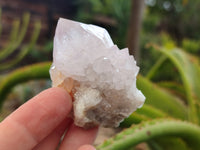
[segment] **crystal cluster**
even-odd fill
[[[100,125],[106,127],[117,127],[121,121],[138,108],[142,106],[145,100],[144,95],[136,87],[136,79],[139,69],[136,65],[136,62],[133,57],[129,55],[127,48],[121,50],[115,45],[113,43],[107,31],[100,27],[93,25],[89,25],[65,19],[60,18],[58,22],[54,39],[53,62],[50,72],[54,87],[61,87],[67,90],[73,96],[73,111],[74,121],[77,126],[88,128],[96,125]]]

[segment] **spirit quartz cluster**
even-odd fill
[[[90,25],[60,18],[58,22],[54,39],[53,62],[50,72],[52,83],[54,87],[62,87],[73,96],[73,115],[75,124],[80,127],[89,128],[96,125],[100,125],[104,127],[117,127],[123,119],[129,116],[134,111],[142,106],[145,100],[144,95],[136,87],[136,79],[139,69],[136,65],[136,62],[133,57],[129,55],[127,48],[121,50],[115,45],[113,43],[107,31],[103,28],[94,25]]]

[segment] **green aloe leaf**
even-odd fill
[[[185,142],[180,138],[175,137],[171,136],[167,136],[169,137],[164,137],[156,139],[155,140],[156,144],[157,142],[163,150],[190,150],[190,149],[186,143],[187,142]]]
[[[12,31],[10,32],[10,36],[9,41],[5,46],[4,48],[0,50],[0,60],[6,59],[16,48],[15,49],[15,44],[18,37],[19,28],[20,24],[20,20],[17,20],[13,21]]]
[[[146,98],[145,104],[151,105],[152,106],[160,110],[161,110],[170,116],[177,118],[183,119],[187,119],[188,114],[187,109],[187,108],[184,104],[180,99],[163,88],[160,87],[153,83],[149,80],[148,79],[141,76],[139,76],[137,80],[137,87],[142,91]]]
[[[143,121],[149,120],[155,118],[163,118],[168,116],[167,114],[156,108],[150,105],[146,104],[144,104],[142,108],[136,110],[138,111],[134,112],[120,124],[120,127],[129,127],[133,124],[137,124]]]
[[[200,110],[199,112],[200,107],[196,104],[200,103],[200,68],[198,62],[198,58],[197,58],[194,56],[189,55],[189,54],[182,50],[177,48],[171,49],[173,50],[168,50],[163,47],[156,47],[156,48],[171,60],[177,68],[181,76],[185,91],[187,96],[187,100],[189,105],[189,118],[192,122],[199,123],[200,115]]]
[[[180,83],[179,83],[172,81],[163,81],[155,83],[160,86],[161,87],[162,87],[166,89],[170,92],[178,96],[183,100],[184,100],[185,103],[187,103],[186,97],[186,93],[184,88],[182,84]]]
[[[19,54],[13,59],[7,62],[3,63],[1,63],[0,70],[1,71],[12,67],[21,61],[29,52],[35,44],[38,38],[40,32],[41,24],[40,22],[36,22],[34,26],[33,34],[32,34],[29,44],[25,45],[21,50]]]
[[[51,63],[52,62],[46,62],[44,63],[40,63],[32,65],[31,65],[17,69],[16,70],[12,72],[8,75],[3,78],[0,83],[0,108],[2,107],[3,103],[8,95],[12,88],[18,84],[32,80],[39,79],[48,79],[49,77],[49,70]]]
[[[144,115],[150,118],[166,117],[168,116],[168,115],[159,109],[156,108],[150,105],[146,104],[144,104],[142,108],[136,110],[138,111],[135,111],[139,114]]]
[[[160,137],[169,136],[173,136],[182,138],[187,144],[190,148],[195,149],[199,149],[200,145],[200,127],[194,124],[184,121],[175,120],[171,119],[154,119],[156,120],[147,121],[142,123],[138,125],[134,125],[131,127],[122,131],[114,137],[105,141],[104,143],[98,146],[97,145],[97,150],[124,150],[132,147],[142,142],[149,141],[156,139]]]
[[[150,120],[150,118],[144,115],[140,114],[136,112],[135,112],[133,113],[129,116],[129,117],[124,119],[124,120],[120,125],[120,127],[126,128],[131,126],[133,124],[138,124],[143,121]]]
[[[156,73],[160,66],[164,63],[167,58],[166,56],[161,56],[158,60],[153,66],[148,73],[147,72],[146,78],[151,79]]]
[[[6,47],[2,50],[1,49],[0,56],[0,60],[1,60],[6,57],[10,54],[17,48],[19,47],[23,40],[25,36],[28,26],[30,18],[30,14],[29,13],[25,13],[23,16],[22,24],[20,32],[19,30],[18,32],[19,28],[19,20],[14,21],[13,23],[14,25],[13,24],[13,29],[11,33],[10,41]],[[17,35],[18,33],[18,37]]]

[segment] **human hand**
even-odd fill
[[[66,131],[64,138],[60,144],[59,150],[94,150],[94,147],[86,144],[92,144],[95,138],[98,129],[96,128],[85,130],[81,128],[74,125],[72,120],[67,116],[71,112],[72,106],[72,101],[70,96],[63,89],[59,88],[51,88],[44,91],[30,100],[20,107],[3,121],[0,124],[0,150],[37,150],[55,150],[58,146],[61,138],[65,131]]]

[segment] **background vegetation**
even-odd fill
[[[143,92],[146,97],[146,101],[143,107],[135,112],[121,123],[121,128],[127,128],[112,138],[97,146],[99,150],[137,149],[136,145],[140,143],[144,145],[142,149],[163,150],[181,150],[199,149],[200,145],[200,72],[199,60],[200,50],[200,21],[198,11],[200,5],[200,1],[196,0],[191,1],[185,0],[146,0],[144,3],[141,28],[139,36],[139,46],[140,56],[137,63],[140,67],[140,74],[137,81],[138,88]],[[0,96],[1,120],[35,94],[44,89],[50,87],[49,74],[48,70],[51,64],[51,57],[53,46],[52,41],[52,37],[41,39],[43,24],[41,20],[35,20],[31,34],[29,31],[31,13],[24,13],[20,19],[13,19],[13,25],[9,34],[8,40],[1,42],[0,57]],[[131,15],[134,11],[131,5],[135,0],[76,0],[73,4],[76,8],[71,18],[78,21],[100,25],[108,30],[114,42],[121,48],[126,47],[130,30]],[[0,22],[0,33],[4,30],[3,22]],[[4,14],[4,10],[0,14]]]

